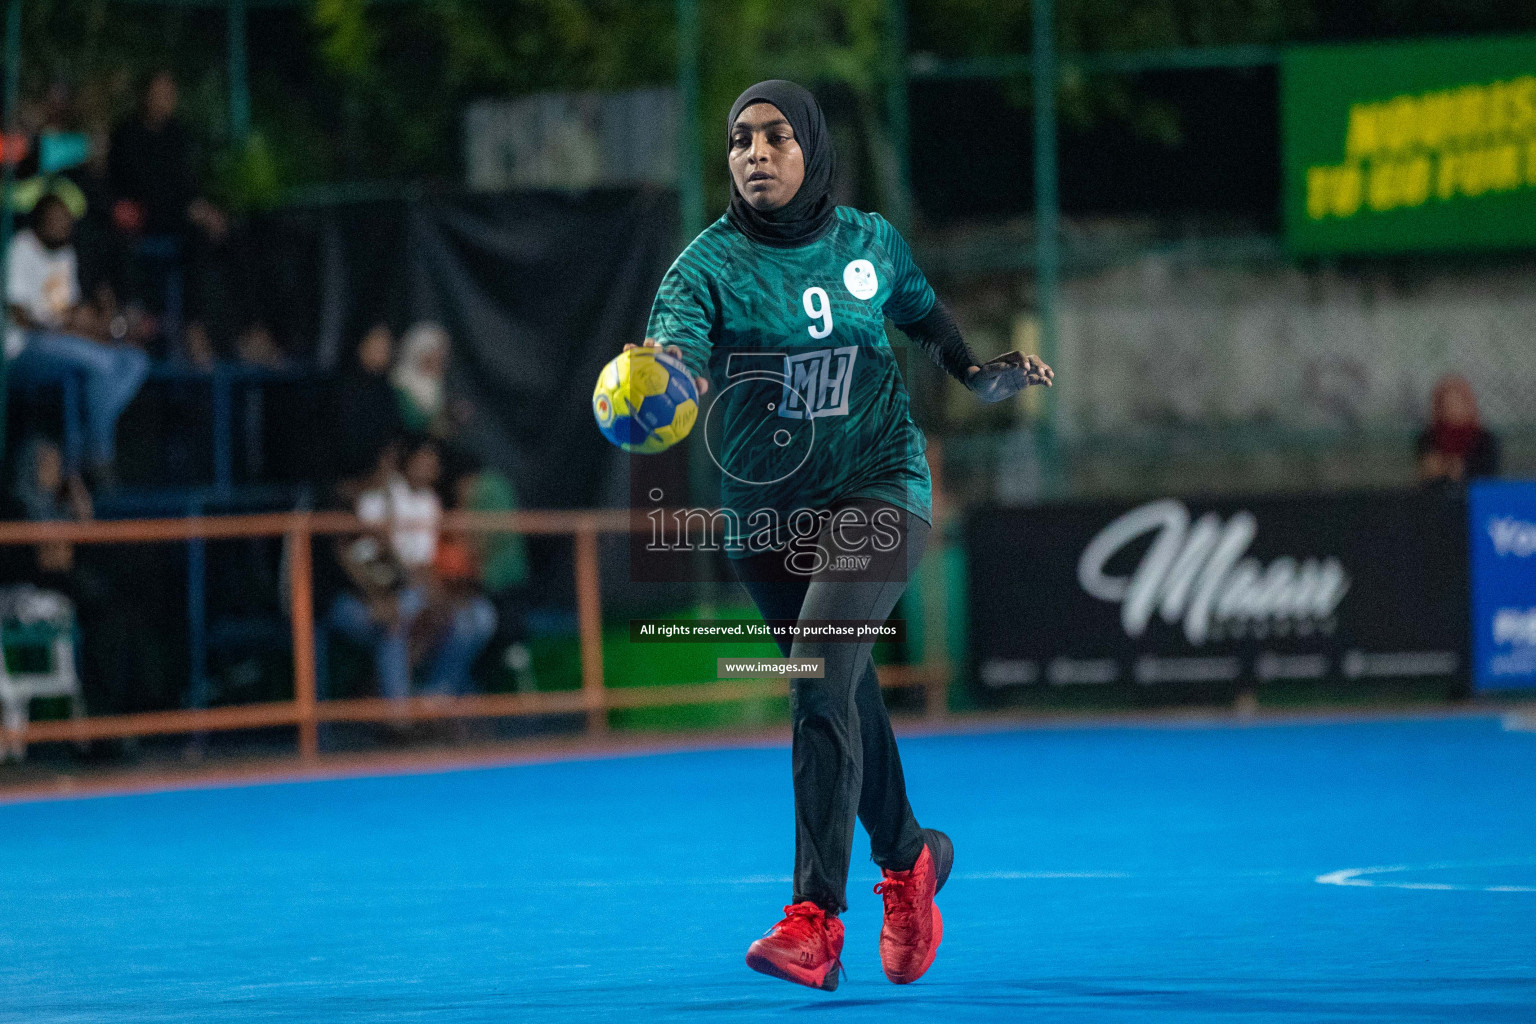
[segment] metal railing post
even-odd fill
[[[8,138],[16,129],[16,111],[19,98],[19,69],[21,54],[21,26],[22,0],[9,0],[6,8],[4,49],[3,112],[0,116],[0,129]],[[15,182],[15,162],[7,155],[0,170],[0,282],[8,281],[9,251],[15,226],[12,206]],[[9,361],[0,345],[0,450],[5,447],[8,392]]]
[[[949,657],[947,603],[949,502],[945,484],[942,440],[929,441],[927,455],[930,469],[932,522],[931,543],[925,559],[926,573],[922,590],[923,632],[923,656],[925,712],[932,721],[947,717],[952,673]]]
[[[886,61],[885,104],[891,148],[894,160],[890,194],[883,197],[888,217],[901,232],[910,231],[913,214],[910,157],[908,59],[907,25],[905,0],[886,0],[884,22]]]
[[[1056,27],[1053,0],[1033,0],[1033,38],[1034,168],[1037,278],[1036,299],[1039,328],[1039,356],[1049,364],[1058,362],[1060,288],[1060,205],[1058,172],[1057,77]],[[1058,483],[1057,440],[1059,436],[1059,405],[1053,392],[1040,395],[1044,408],[1042,456],[1049,488],[1054,490]]]
[[[313,592],[312,534],[308,516],[296,516],[288,535],[292,641],[294,664],[294,697],[298,720],[300,756],[306,763],[318,759],[318,733]]]
[[[705,228],[705,202],[699,129],[701,20],[698,0],[675,0],[676,40],[678,60],[676,73],[678,166],[677,170],[680,205],[681,249]]]
[[[210,379],[213,437],[213,475],[214,489],[220,498],[228,498],[233,488],[233,382],[228,371],[216,366],[211,372]]]
[[[229,0],[226,24],[228,112],[230,140],[242,155],[250,133],[250,97],[248,77],[247,32],[247,0]]]
[[[603,675],[601,595],[599,578],[598,533],[595,527],[583,524],[574,534],[575,574],[579,637],[581,648],[581,680],[583,697],[588,716],[588,732],[601,733],[607,730],[607,717]]]

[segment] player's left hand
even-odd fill
[[[675,345],[661,346],[659,342],[651,338],[645,338],[644,347],[662,348],[663,353],[677,359],[679,363],[684,363],[681,347]],[[709,383],[706,378],[698,376],[693,378],[696,388],[697,394],[702,397],[709,389]],[[623,350],[626,351],[640,347],[632,343],[625,343]]]
[[[1013,351],[997,357],[980,366],[968,367],[967,387],[975,393],[982,402],[995,403],[1013,396],[1026,387],[1033,385],[1053,386],[1055,372],[1037,356]]]

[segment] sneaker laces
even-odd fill
[[[773,928],[787,937],[801,940],[820,937],[824,931],[825,921],[825,910],[816,904],[807,901],[790,905],[784,907],[785,919]]]
[[[910,880],[887,876],[873,887],[873,893],[883,896],[885,919],[901,929],[910,928],[912,915],[915,909]]]

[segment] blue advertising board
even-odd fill
[[[1472,484],[1469,501],[1473,631],[1473,685],[1478,691],[1536,689],[1536,482],[1489,481]]]

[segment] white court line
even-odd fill
[[[779,885],[793,883],[793,876],[764,874],[730,878],[687,878],[669,879],[657,877],[606,879],[546,879],[527,884],[536,888],[613,888],[679,886],[721,886],[770,884]],[[976,881],[1014,880],[1099,879],[1123,879],[1132,877],[1129,873],[1112,871],[991,871],[952,874],[951,880]]]
[[[1005,880],[1093,879],[1124,879],[1132,876],[1123,872],[1101,871],[991,871],[980,872],[956,873],[950,876],[951,880],[976,881]],[[700,879],[691,884],[749,885],[754,884],[787,884],[793,881],[791,876],[759,875],[728,879]]]
[[[1501,723],[1503,730],[1509,732],[1536,732],[1536,707],[1522,710],[1510,712],[1502,716]]]
[[[970,881],[987,880],[1056,879],[1118,879],[1131,877],[1128,873],[1095,871],[1084,872],[1048,871],[994,871],[992,872],[976,872],[953,875],[953,878]]]
[[[792,884],[793,878],[789,875],[756,875],[736,878],[701,877],[687,878],[663,878],[657,877],[621,879],[559,879],[530,883],[534,886],[592,888],[643,887],[688,885],[693,886],[749,885],[760,884]]]
[[[1452,883],[1405,882],[1378,879],[1373,876],[1409,871],[1428,871],[1453,869],[1528,866],[1534,862],[1528,861],[1477,864],[1455,863],[1420,865],[1395,865],[1345,869],[1319,875],[1314,879],[1318,884],[1352,887],[1387,888],[1414,890],[1487,892],[1536,892],[1536,886],[1514,885],[1476,885]]]

